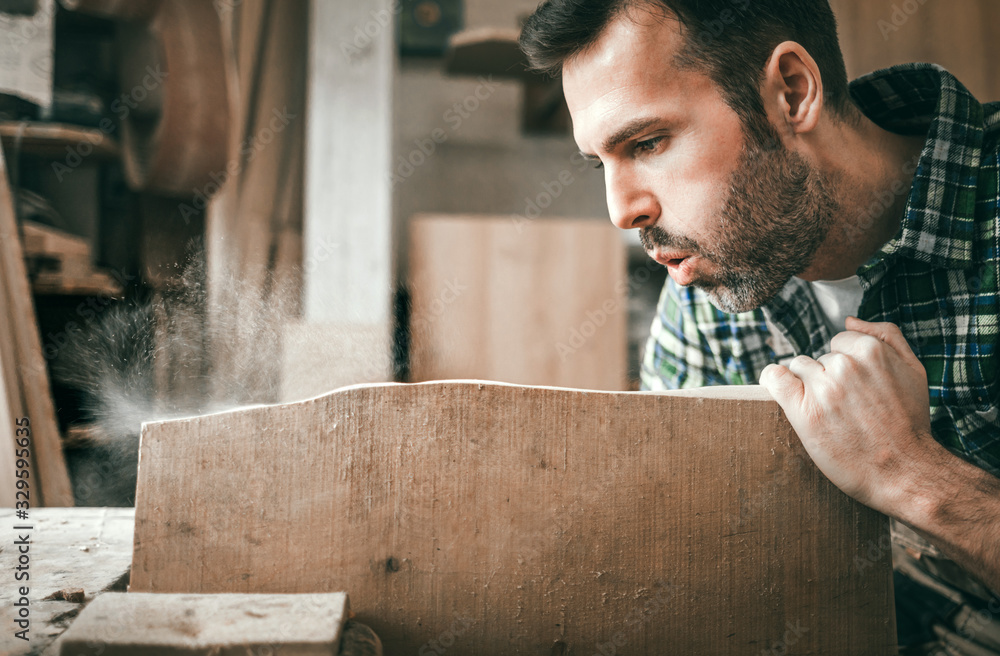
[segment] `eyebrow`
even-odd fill
[[[620,128],[603,142],[602,146],[603,152],[610,152],[623,143],[660,121],[658,117],[646,117],[632,120]],[[595,155],[585,153],[581,151],[581,155],[588,160],[593,160],[600,159]]]

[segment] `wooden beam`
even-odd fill
[[[9,374],[5,378],[5,386],[16,384],[20,389],[21,404],[12,403],[9,410],[20,411],[30,420],[35,475],[31,488],[31,506],[73,506],[73,497],[62,449],[49,382],[47,364],[43,356],[40,337],[15,214],[3,152],[0,148],[0,312],[6,316],[11,330],[0,338],[14,342],[4,350],[3,363],[5,367],[15,366],[16,382],[12,382]],[[15,426],[7,424],[1,430],[13,433]],[[15,393],[8,389],[8,400]]]
[[[347,3],[310,0],[308,103],[307,109],[303,264],[304,268],[304,317],[305,321],[358,325],[363,331],[381,330],[390,344],[394,277],[392,257],[392,181],[390,177],[393,127],[392,87],[395,70],[395,3],[382,0],[365,0]],[[385,381],[392,378],[391,351],[374,354]]]
[[[813,465],[777,405],[760,387],[720,388],[673,394],[613,393],[456,381],[426,384],[354,386],[309,401],[144,425],[141,446],[131,590],[141,592],[349,592],[357,617],[381,637],[387,653],[413,653],[450,631],[456,653],[497,654],[595,653],[602,644],[630,654],[749,654],[783,645],[791,653],[888,655],[895,652],[890,559],[886,518],[841,494]]]

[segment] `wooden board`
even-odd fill
[[[15,440],[16,420],[24,416],[24,402],[21,392],[17,372],[14,342],[8,336],[14,335],[11,319],[3,310],[5,292],[0,288],[0,428],[0,480],[0,508],[14,508],[16,504],[16,445]],[[29,460],[29,478],[34,478],[33,469]]]
[[[934,62],[947,68],[983,102],[1000,100],[1000,76],[996,75],[995,64],[1000,53],[996,32],[1000,22],[1000,5],[994,0],[959,0],[955,2],[929,2],[925,0],[830,0],[839,23],[840,38],[849,74],[853,78],[875,70],[897,64],[913,62]]]
[[[513,383],[624,391],[627,384],[627,280],[624,243],[619,232],[605,220],[554,219],[533,220],[491,216],[417,215],[410,224],[411,381],[463,378],[487,379]]]
[[[206,656],[270,654],[277,656],[332,656],[339,653],[349,610],[349,599],[345,593],[298,595],[244,595],[168,595],[133,593],[107,593],[87,606],[63,637],[63,656],[76,656],[95,651],[94,646],[99,645],[103,656],[135,656],[147,654],[158,656]]]
[[[32,434],[32,453],[34,460],[30,501],[32,506],[73,506],[73,496],[63,454],[49,382],[47,364],[42,352],[40,337],[21,246],[3,153],[0,149],[0,314],[5,315],[9,329],[0,338],[8,343],[4,346],[3,366],[13,366],[16,375],[5,374],[5,385],[8,389],[8,400],[15,394],[11,386],[19,388],[20,403],[11,404],[10,409],[29,417]],[[12,452],[6,451],[0,455],[0,466],[13,467]],[[14,432],[14,425],[0,427],[6,433]]]
[[[755,654],[782,644],[789,653],[874,656],[895,653],[890,560],[868,561],[868,549],[888,538],[888,520],[844,496],[812,465],[776,403],[760,387],[722,388],[675,394],[613,393],[455,381],[423,384],[354,386],[302,403],[260,407],[184,420],[146,424],[141,439],[132,592],[349,592],[358,619],[376,631],[390,654],[412,654],[444,636],[463,654],[592,654],[603,644],[628,654]]]
[[[118,157],[120,152],[117,142],[105,132],[95,128],[88,128],[65,124],[22,121],[0,121],[0,138],[5,149],[12,152],[18,145],[22,153],[55,158],[63,165],[69,156],[67,148],[81,157],[95,157],[101,159],[109,159]]]

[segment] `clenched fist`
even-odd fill
[[[844,332],[833,337],[830,353],[815,359],[799,355],[786,366],[772,364],[763,370],[760,381],[778,402],[813,460],[825,475],[844,492],[864,503],[887,514],[893,514],[909,481],[921,476],[927,464],[949,454],[931,436],[929,398],[925,369],[910,348],[898,327],[890,323],[869,323],[850,316]]]

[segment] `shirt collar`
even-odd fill
[[[955,77],[939,66],[930,64],[908,64],[879,71],[857,79],[851,85],[852,97],[863,113],[880,127],[901,134],[926,134],[926,141],[918,162],[899,231],[858,273],[864,278],[870,277],[897,257],[908,257],[936,266],[951,268],[964,268],[972,264],[977,183],[984,138],[984,108]]]

